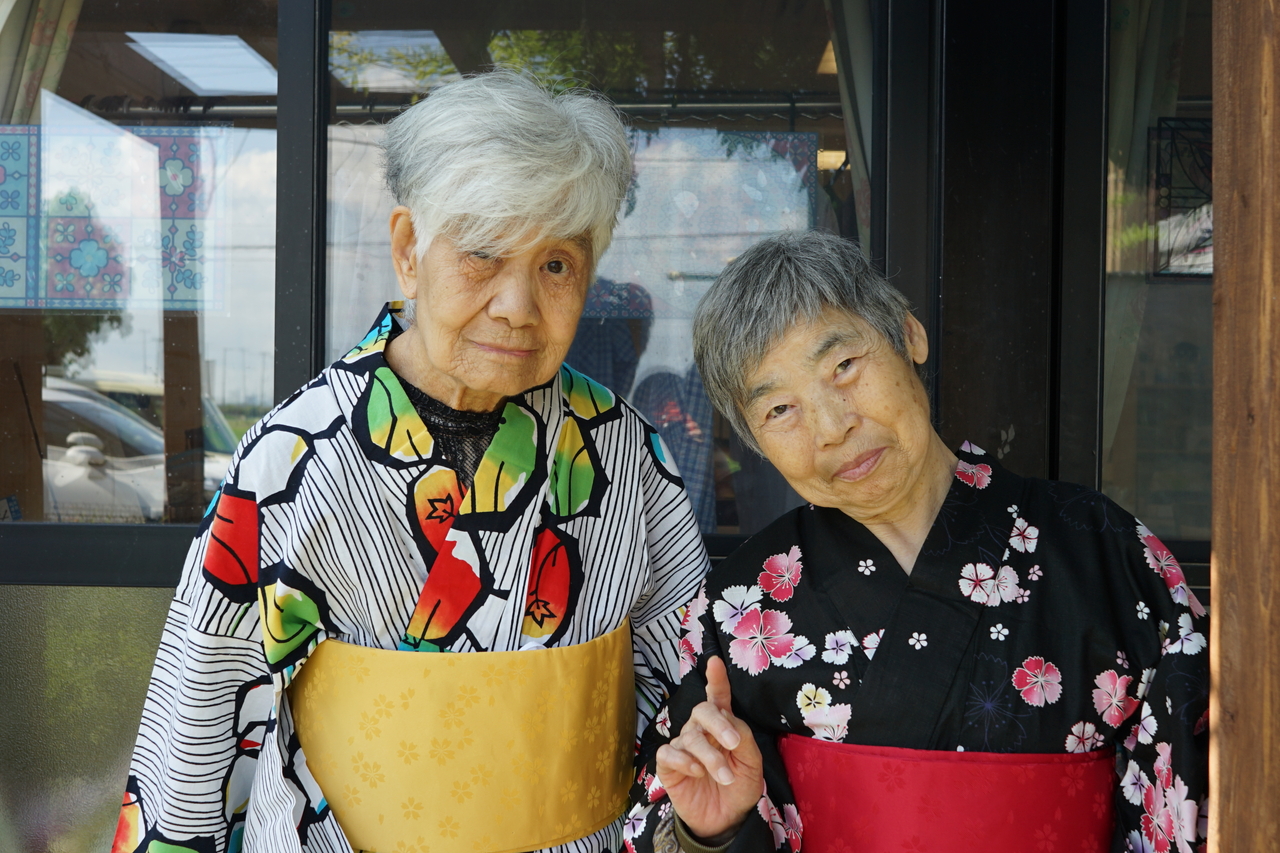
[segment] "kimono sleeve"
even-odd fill
[[[679,645],[682,619],[709,568],[709,563],[689,498],[679,477],[669,467],[670,456],[659,436],[646,426],[644,463],[641,472],[644,532],[649,570],[649,581],[644,594],[631,610],[634,667],[638,710],[637,736],[643,731],[677,681],[680,662]]]
[[[145,703],[112,853],[132,853],[163,846],[165,850],[216,853],[237,849],[260,750],[274,728],[275,691],[264,655],[258,601],[258,507],[251,498],[237,496],[233,486],[223,485],[188,553],[181,580],[165,624]]]
[[[654,853],[678,850],[673,809],[656,774],[656,750],[679,734],[695,707],[706,699],[705,665],[712,655],[728,660],[720,645],[710,614],[703,612],[707,598],[704,587],[693,605],[681,642],[683,679],[644,733],[636,762],[638,776],[632,787],[624,829],[624,849],[630,853]],[[800,850],[802,829],[785,768],[776,746],[776,731],[751,716],[749,709],[740,703],[741,695],[731,676],[734,714],[749,724],[763,759],[765,792],[755,808],[748,813],[745,822],[725,849],[726,853],[775,853],[778,849],[793,853]]]
[[[1128,731],[1119,751],[1118,769],[1122,774],[1117,797],[1117,850],[1193,851],[1202,848],[1207,833],[1208,755],[1208,627],[1206,613],[1187,586],[1183,572],[1169,550],[1140,523],[1133,541],[1125,544],[1137,601],[1129,618],[1136,635],[1126,644],[1137,682],[1136,693],[1138,705],[1121,729]]]

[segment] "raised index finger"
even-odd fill
[[[716,655],[708,659],[706,670],[707,685],[706,689],[707,701],[721,711],[731,711],[731,690],[727,675],[727,669],[723,660]]]

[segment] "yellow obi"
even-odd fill
[[[289,689],[292,714],[307,764],[353,848],[373,853],[412,851],[438,853],[511,853],[534,850],[582,838],[608,825],[622,814],[631,780],[636,714],[629,621],[613,631],[584,644],[528,651],[481,653],[428,653],[372,649],[329,639],[318,644]]]

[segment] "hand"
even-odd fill
[[[762,757],[749,726],[732,714],[730,687],[724,662],[720,657],[711,657],[706,665],[707,700],[696,707],[678,736],[658,750],[656,756],[657,775],[664,787],[676,813],[690,831],[703,840],[717,846],[732,838],[764,792]]]

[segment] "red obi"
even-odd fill
[[[1114,819],[1114,753],[1109,750],[1078,754],[1009,754],[934,751],[835,743],[789,734],[778,741],[803,825],[804,853],[912,853],[917,850],[956,853],[1025,853],[1029,851],[1069,851],[1073,853],[1105,853],[1110,850]]]

